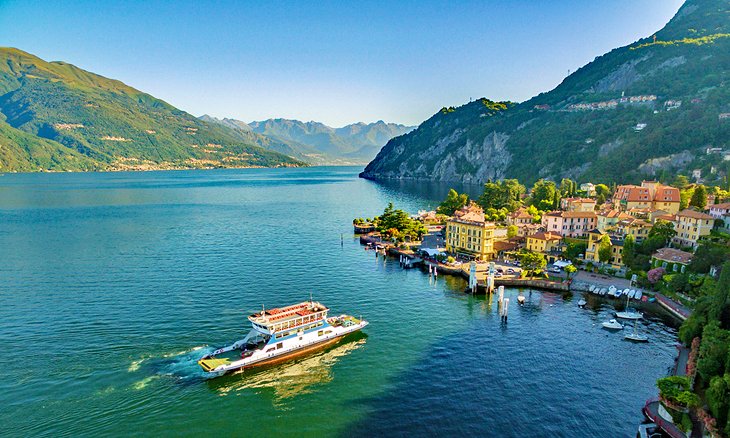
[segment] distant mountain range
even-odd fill
[[[556,88],[519,104],[480,99],[456,108],[443,108],[411,133],[390,140],[360,176],[373,179],[407,179],[483,183],[490,179],[516,178],[529,183],[539,178],[559,179],[567,176],[581,181],[630,182],[647,178],[667,180],[678,172],[689,176],[698,171],[701,179],[727,184],[730,173],[730,23],[730,0],[687,0],[670,22],[656,34],[605,54],[570,75]]]
[[[416,127],[379,121],[374,123],[357,123],[338,128],[333,128],[322,123],[313,121],[307,122],[285,119],[273,119],[248,123],[230,118],[218,119],[204,114],[200,119],[210,123],[217,123],[237,130],[259,134],[269,139],[269,144],[256,143],[264,147],[283,153],[312,164],[363,164],[369,162],[390,139],[409,132]]]
[[[265,147],[273,141],[251,132],[246,135],[225,126],[207,123],[156,98],[117,81],[100,76],[63,62],[47,62],[26,52],[11,48],[0,48],[0,171],[164,169],[224,167],[277,166],[301,166],[307,163]]]

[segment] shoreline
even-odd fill
[[[617,297],[605,295],[599,295],[589,290],[590,284],[586,283],[576,283],[572,281],[556,282],[548,280],[533,278],[529,279],[511,278],[494,278],[494,287],[501,286],[519,288],[529,288],[558,293],[572,293],[579,292],[588,296],[608,302],[617,303],[625,303],[626,296]],[[418,259],[421,266],[430,266],[437,270],[439,274],[457,276],[469,280],[468,265],[463,263],[460,267],[449,266],[433,260],[421,259],[415,256],[413,250],[403,250],[390,243],[377,240],[367,235],[359,235],[360,245],[372,245],[374,250],[386,256],[395,257],[404,257],[410,260]],[[685,314],[672,309],[672,303],[677,306],[680,305],[658,293],[648,291],[647,294],[655,296],[656,300],[652,302],[647,302],[632,300],[631,305],[635,308],[649,312],[658,316],[666,315],[670,317],[675,324],[680,325],[691,313],[688,308]],[[477,294],[482,295],[488,294],[485,280],[477,281]],[[465,288],[464,293],[470,293]],[[597,287],[603,285],[596,283]]]

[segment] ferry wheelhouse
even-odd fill
[[[244,338],[228,346],[216,350],[200,359],[198,363],[204,371],[220,375],[231,371],[278,363],[336,343],[346,335],[360,330],[369,323],[349,315],[342,315],[335,317],[328,317],[329,308],[318,302],[309,301],[280,308],[266,309],[248,316],[252,329]]]

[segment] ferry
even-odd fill
[[[345,336],[360,330],[368,325],[368,321],[348,315],[328,317],[328,308],[322,304],[312,300],[280,308],[264,309],[247,317],[253,326],[250,332],[242,339],[202,357],[198,363],[205,372],[220,376],[228,372],[275,364],[335,344]]]

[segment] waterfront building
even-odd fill
[[[568,237],[581,238],[585,237],[588,232],[596,227],[597,221],[597,215],[593,212],[569,212],[559,211],[544,214],[542,218],[542,224],[545,231],[559,234],[564,237]]]
[[[446,251],[468,259],[485,260],[491,260],[494,256],[494,236],[495,224],[485,220],[483,209],[473,202],[471,204],[456,211],[453,217],[447,220],[445,235]]]
[[[553,251],[560,246],[562,239],[561,235],[549,232],[539,232],[526,237],[526,249],[534,252],[547,253]]]
[[[585,254],[585,261],[600,265],[599,244],[603,236],[608,234],[595,229],[588,233],[588,242]],[[621,237],[613,235],[608,235],[611,243],[611,256],[607,264],[611,266],[614,269],[619,270],[624,267],[622,255],[624,242]]]
[[[694,254],[674,248],[661,248],[652,255],[651,262],[651,267],[663,267],[668,272],[680,272],[684,273],[687,267],[691,262]]]
[[[563,198],[560,203],[562,211],[592,212],[595,210],[596,204],[596,200],[589,198]]]
[[[613,197],[614,205],[624,211],[630,210],[635,208],[648,209],[663,210],[671,214],[675,214],[679,211],[680,201],[680,193],[679,189],[673,187],[667,186],[655,181],[643,181],[641,186],[631,185],[621,185],[617,187]]]
[[[714,225],[715,218],[710,215],[690,209],[686,209],[676,215],[678,219],[675,227],[676,235],[672,238],[672,243],[678,246],[692,247],[696,249],[698,245],[698,241],[701,237],[709,235]]]

